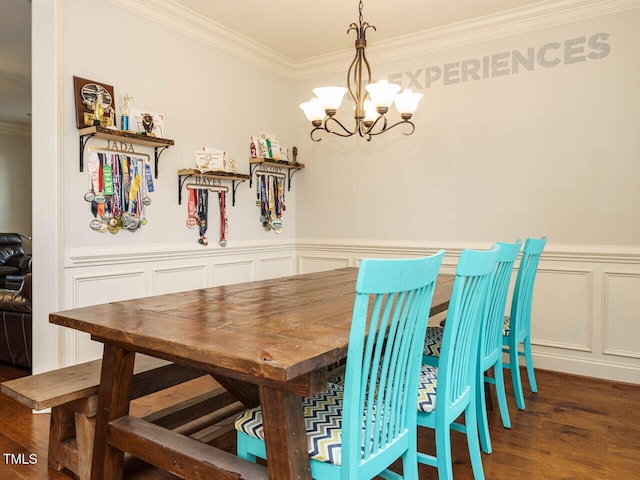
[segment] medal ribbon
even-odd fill
[[[195,227],[197,222],[196,217],[196,192],[193,188],[189,188],[189,202],[187,205],[187,227],[191,228]]]
[[[200,236],[199,243],[207,246],[208,242],[205,235],[208,227],[207,222],[208,218],[208,195],[209,191],[205,189],[198,189],[198,215],[200,227]]]
[[[226,246],[226,232],[227,228],[226,207],[226,191],[219,191],[218,196],[220,211],[220,242],[221,246]]]
[[[120,155],[115,155],[113,166],[113,187],[114,191],[112,199],[113,207],[113,214],[115,218],[119,218],[122,212],[121,207],[121,162]]]
[[[135,202],[138,192],[140,185],[141,179],[140,175],[136,174],[131,184],[131,188],[129,194],[129,213],[134,214],[136,207]]]
[[[97,152],[92,152],[89,160],[88,167],[90,173],[90,177],[94,194],[98,193],[100,190],[98,175],[99,175],[99,165],[100,161]]]
[[[269,183],[268,188],[268,202],[269,218],[273,217],[275,213],[275,197],[273,194],[274,177],[270,175],[268,178]]]

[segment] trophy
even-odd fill
[[[142,116],[142,123],[144,130],[144,135],[155,137],[155,134],[153,133],[154,125],[155,127],[154,122],[153,115],[152,115],[148,113],[143,113]]]
[[[126,94],[123,97],[123,102],[120,106],[121,110],[121,130],[125,131],[129,131],[129,117],[131,105],[131,99],[134,99],[130,95]]]

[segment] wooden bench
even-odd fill
[[[98,392],[102,360],[97,360],[1,383],[1,392],[36,411],[51,408],[48,459],[48,465],[55,470],[69,469],[82,480],[90,478],[91,462],[93,450]],[[144,355],[136,354],[131,399],[135,399],[205,375],[202,371]],[[181,406],[172,406],[154,414],[148,421],[176,426],[191,421],[204,413],[234,405],[235,399],[221,387]]]

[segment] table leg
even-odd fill
[[[124,452],[112,447],[107,443],[108,423],[113,420],[128,414],[131,390],[135,353],[108,344],[104,344],[104,348],[96,420],[94,445],[91,476],[91,480],[104,480],[121,479],[124,456]]]
[[[302,397],[294,394],[260,386],[260,395],[267,457],[269,480],[311,480],[310,466],[302,405]]]

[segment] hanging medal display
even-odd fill
[[[265,172],[259,171],[256,177],[256,205],[260,207],[260,213],[259,220],[263,227],[268,231],[272,231],[277,234],[281,233],[284,225],[283,214],[286,209],[284,202],[284,188],[285,176],[280,173]]]
[[[199,236],[198,243],[206,247],[209,243],[206,234],[209,224],[208,212],[209,192],[211,191],[218,194],[218,201],[220,212],[220,238],[218,243],[221,247],[225,247],[227,243],[226,235],[228,227],[228,220],[226,216],[226,194],[228,191],[228,187],[213,183],[209,184],[202,184],[196,183],[187,185],[187,189],[189,193],[189,199],[187,207],[187,211],[188,217],[186,223],[187,227],[192,229],[198,226],[199,230]]]
[[[150,193],[154,191],[153,180],[149,164],[149,155],[135,153],[130,148],[126,151],[110,148],[90,147],[90,156],[88,164],[89,180],[89,191],[84,194],[84,199],[91,204],[91,212],[94,218],[90,223],[90,227],[95,231],[117,233],[123,228],[133,232],[147,223],[146,208],[151,204]]]

